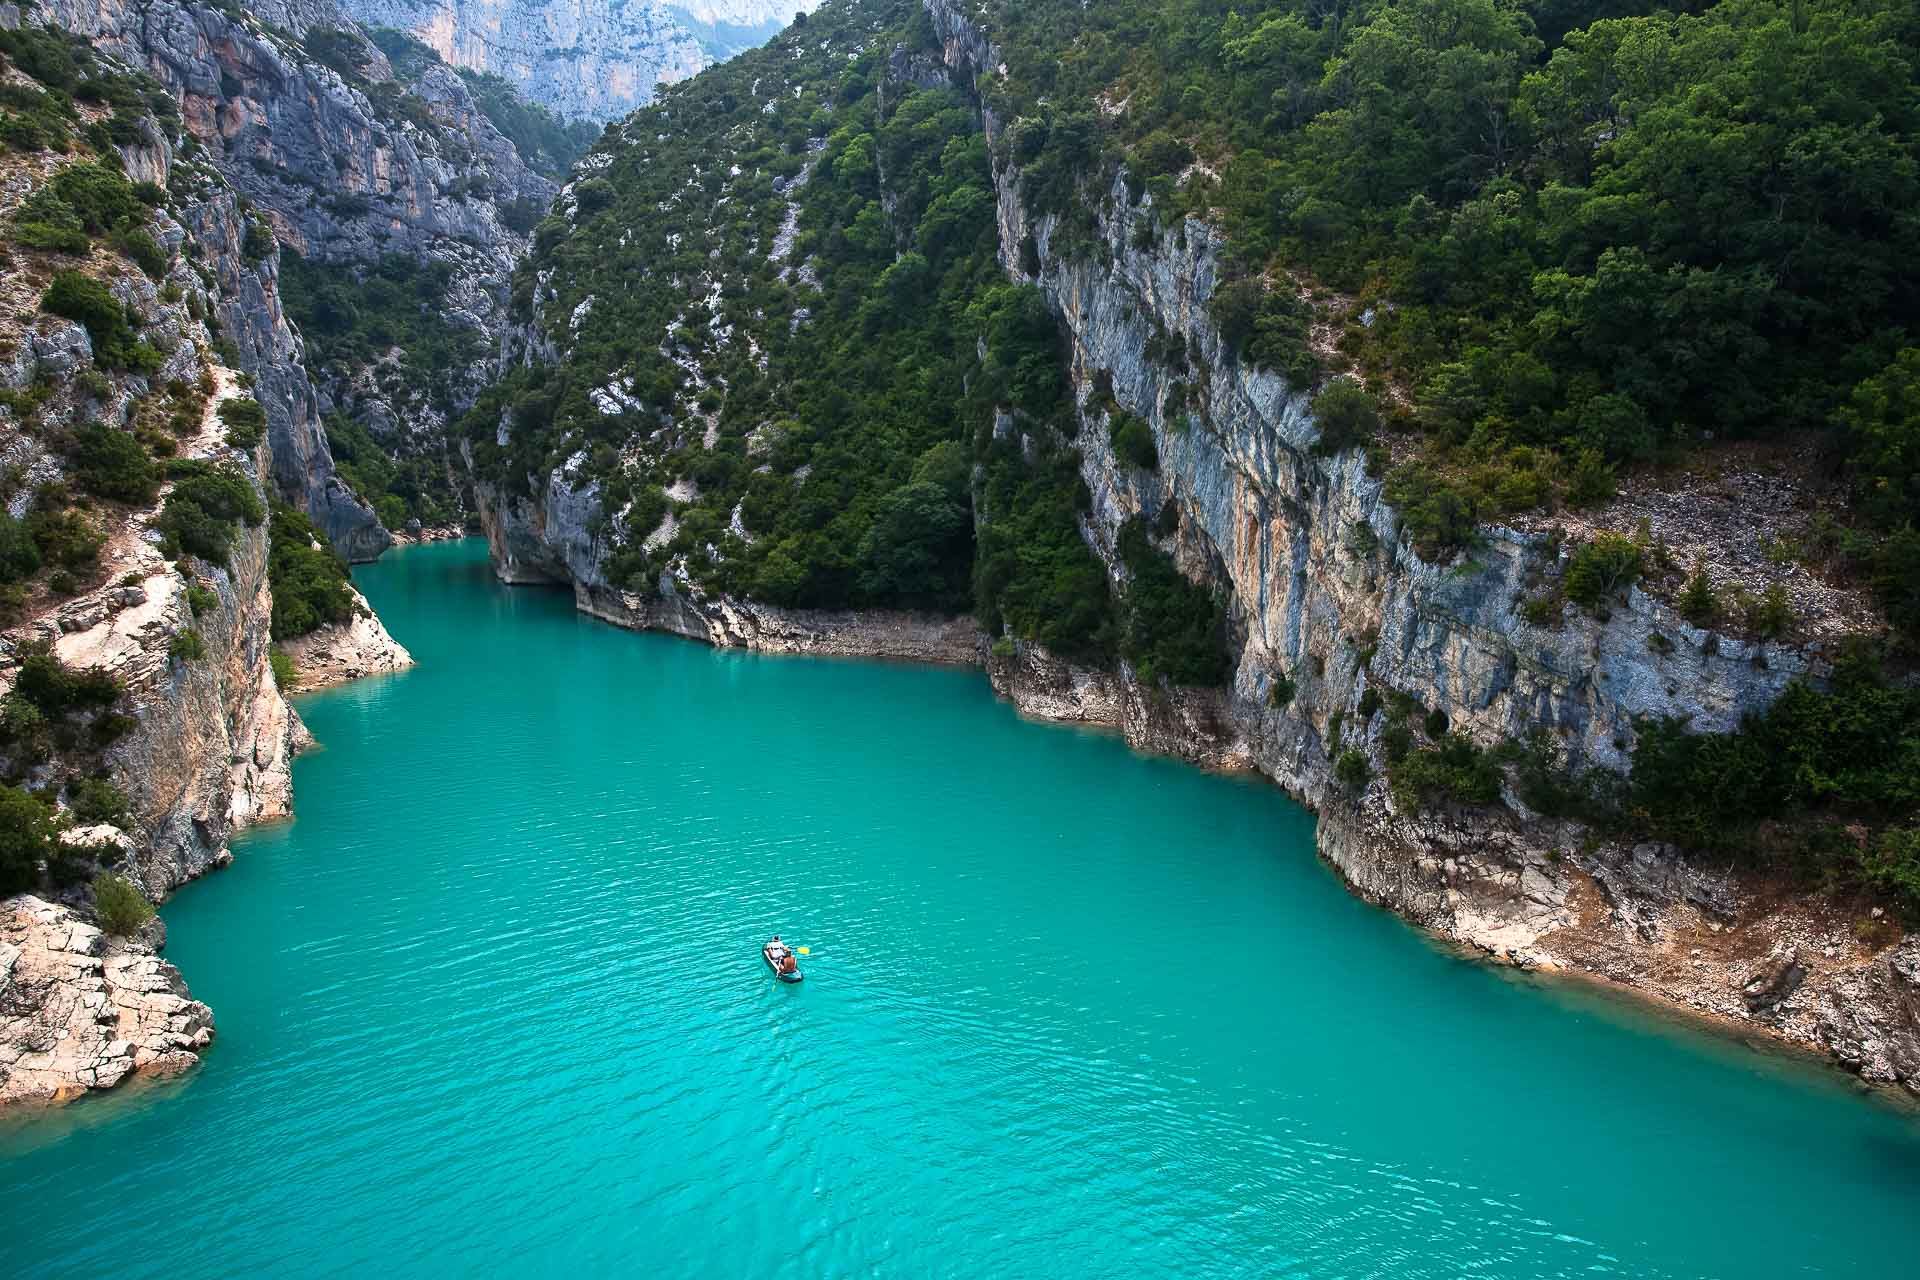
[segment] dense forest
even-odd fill
[[[1727,0],[1714,6],[1630,0],[1525,4],[1483,0],[1077,3],[996,4],[1008,69],[989,96],[1005,115],[1025,194],[1090,239],[1084,175],[1121,167],[1167,221],[1192,211],[1227,227],[1241,276],[1216,296],[1216,317],[1246,355],[1308,379],[1324,373],[1299,344],[1298,286],[1342,289],[1378,306],[1378,322],[1341,335],[1342,362],[1389,406],[1385,426],[1417,435],[1423,449],[1388,482],[1410,532],[1430,552],[1460,548],[1485,518],[1611,495],[1614,470],[1671,460],[1710,441],[1801,433],[1853,487],[1855,519],[1835,535],[1829,554],[1874,584],[1894,620],[1911,632],[1920,622],[1920,419],[1915,419],[1920,230],[1915,79],[1920,13],[1908,4]]]

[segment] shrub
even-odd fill
[[[150,503],[158,491],[159,477],[146,449],[132,433],[94,422],[76,432],[72,456],[75,480],[83,490],[107,498],[138,505]]]
[[[129,805],[127,799],[111,781],[97,778],[83,778],[68,787],[68,802],[76,821],[84,825],[107,823],[125,827],[129,817]]]
[[[299,678],[296,664],[293,657],[277,646],[269,650],[270,667],[277,687],[283,691],[288,691],[297,687]]]
[[[77,670],[67,667],[51,652],[43,650],[29,654],[22,663],[15,680],[14,692],[52,720],[72,712],[107,708],[119,699],[121,689],[118,681],[110,672],[97,668]]]
[[[1224,683],[1230,671],[1226,642],[1226,610],[1217,593],[1185,578],[1168,555],[1152,545],[1144,520],[1136,516],[1122,526],[1116,544],[1129,576],[1123,595],[1122,651],[1145,683],[1163,678],[1178,685],[1217,686]]]
[[[43,507],[31,512],[25,524],[44,562],[51,562],[69,571],[84,572],[96,568],[105,537],[75,510],[50,510]]]
[[[119,170],[99,161],[67,165],[55,175],[49,187],[53,194],[77,214],[85,230],[96,235],[106,234],[125,223],[136,224],[147,217],[147,211],[128,180]]]
[[[41,555],[26,523],[0,509],[0,583],[15,583],[30,577],[41,567]]]
[[[216,414],[226,427],[225,442],[229,446],[245,450],[256,448],[264,435],[267,420],[263,407],[253,397],[236,397],[221,401]]]
[[[93,882],[95,911],[101,926],[107,933],[117,936],[130,936],[154,916],[154,907],[126,877],[111,873],[101,873]]]
[[[15,235],[20,244],[27,248],[76,254],[86,254],[91,243],[79,214],[49,188],[43,187],[25,198],[15,216]]]
[[[1337,378],[1332,381],[1313,399],[1311,409],[1319,429],[1319,437],[1312,449],[1316,453],[1332,455],[1366,443],[1379,431],[1380,423],[1377,401],[1363,386],[1349,378]]]
[[[112,244],[145,272],[150,279],[159,280],[165,276],[168,263],[167,255],[147,230],[136,228],[125,228],[112,234]]]
[[[218,605],[219,598],[216,592],[204,586],[196,580],[188,584],[185,589],[185,598],[192,614],[197,617]]]
[[[186,662],[196,662],[204,659],[207,652],[204,639],[197,629],[187,628],[175,633],[169,644],[169,657]]]
[[[346,566],[307,517],[287,505],[275,503],[269,528],[271,541],[269,576],[273,600],[271,630],[274,640],[284,640],[309,633],[325,625],[346,623],[353,617],[353,602]]]
[[[38,877],[38,865],[50,852],[53,827],[52,815],[38,798],[16,787],[0,784],[0,897],[32,888]]]
[[[256,527],[266,518],[266,510],[250,479],[232,467],[214,467],[198,461],[173,463],[172,472],[178,478],[155,523],[174,552],[193,555],[223,567],[228,563],[239,522]]]
[[[1369,686],[1363,693],[1359,700],[1357,710],[1363,720],[1370,720],[1379,711],[1383,700],[1377,688]]]
[[[1156,469],[1159,461],[1151,430],[1145,421],[1134,415],[1118,411],[1111,417],[1109,427],[1110,440],[1115,454],[1126,465],[1147,470]]]
[[[1472,544],[1476,534],[1477,503],[1470,493],[1420,462],[1409,462],[1395,469],[1387,478],[1385,493],[1398,512],[1402,526],[1422,556],[1430,560],[1440,560]]]
[[[1459,734],[1446,734],[1435,747],[1409,751],[1398,761],[1389,764],[1389,778],[1397,808],[1408,813],[1443,800],[1478,806],[1492,805],[1500,799],[1501,773],[1492,754],[1481,749],[1471,739]]]
[[[1632,540],[1618,534],[1603,533],[1574,553],[1563,580],[1563,589],[1569,599],[1591,609],[1616,592],[1622,591],[1636,579],[1641,570],[1641,550]]]
[[[1290,705],[1298,690],[1295,682],[1285,671],[1276,671],[1273,675],[1269,688],[1268,699],[1269,706],[1275,709],[1281,709]]]
[[[1693,573],[1688,579],[1677,602],[1677,608],[1681,615],[1696,626],[1703,627],[1711,625],[1719,613],[1719,602],[1708,577],[1704,559],[1697,563]]]
[[[1371,778],[1371,768],[1369,760],[1363,751],[1351,748],[1341,752],[1334,763],[1334,775],[1343,786],[1352,791],[1364,790]]]
[[[159,353],[149,345],[138,341],[124,307],[101,282],[75,271],[57,271],[40,303],[43,310],[80,323],[88,332],[97,362],[105,367],[150,372],[162,362]]]
[[[1785,634],[1796,620],[1784,584],[1774,583],[1768,587],[1759,599],[1749,604],[1746,614],[1746,626],[1756,636],[1763,639],[1775,639]]]

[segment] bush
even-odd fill
[[[282,649],[275,647],[269,650],[270,667],[277,687],[284,692],[297,688],[299,678],[297,666],[293,658]]]
[[[124,827],[129,820],[129,805],[127,799],[113,783],[105,779],[83,778],[68,787],[68,802],[76,821],[83,825],[106,823]]]
[[[50,652],[44,650],[27,655],[15,679],[14,692],[50,719],[58,719],[71,712],[104,709],[118,700],[121,690],[118,680],[109,672],[96,668],[77,670],[67,667]]]
[[[1341,752],[1334,764],[1334,776],[1347,790],[1360,791],[1367,786],[1371,778],[1371,768],[1369,760],[1363,751],[1350,748]]]
[[[1462,734],[1446,734],[1435,747],[1410,751],[1389,766],[1389,778],[1397,808],[1410,813],[1443,800],[1482,807],[1499,802],[1502,776],[1494,757]]]
[[[1226,644],[1226,609],[1217,592],[1188,580],[1175,565],[1171,556],[1152,545],[1145,522],[1137,516],[1121,526],[1116,545],[1129,577],[1123,593],[1122,651],[1144,683],[1165,679],[1176,685],[1213,686],[1224,684],[1231,670]]]
[[[266,511],[250,479],[232,467],[214,467],[201,462],[176,462],[171,470],[178,477],[155,523],[174,553],[191,554],[219,566],[227,566],[239,523],[257,527],[266,518]]]
[[[132,433],[94,422],[77,431],[72,456],[75,480],[83,490],[104,497],[136,505],[150,503],[158,492],[159,477],[146,449]]]
[[[29,195],[22,203],[15,216],[14,230],[18,242],[27,248],[76,254],[86,254],[91,243],[79,214],[49,189],[43,187]]]
[[[1379,431],[1380,419],[1376,399],[1362,385],[1348,378],[1338,378],[1330,382],[1312,401],[1311,409],[1319,429],[1319,437],[1312,449],[1316,454],[1333,455],[1368,442]]]
[[[1268,694],[1268,703],[1271,708],[1282,709],[1290,705],[1296,695],[1297,687],[1293,678],[1283,671],[1273,672]]]
[[[186,662],[196,662],[205,659],[207,651],[204,640],[199,630],[187,628],[175,633],[169,644],[169,657]]]
[[[192,614],[197,618],[218,605],[219,598],[216,592],[204,586],[199,581],[192,581],[185,587],[185,598]]]
[[[251,397],[236,397],[222,401],[216,413],[226,428],[225,441],[228,446],[250,451],[258,445],[264,436],[267,423],[265,412],[257,400]]]
[[[40,863],[52,849],[53,818],[47,807],[36,797],[14,786],[0,785],[0,897],[33,888],[38,878]]]
[[[95,360],[104,367],[151,373],[162,362],[157,351],[137,339],[124,307],[101,282],[75,271],[65,270],[56,273],[40,304],[43,310],[80,323],[87,331],[92,342]]]
[[[93,882],[95,912],[104,931],[113,936],[130,936],[154,916],[154,907],[126,877],[111,873],[101,873]]]
[[[1384,493],[1397,511],[1403,528],[1423,557],[1438,561],[1472,544],[1476,535],[1477,503],[1469,492],[1419,462],[1409,462],[1395,469],[1388,477]]]
[[[1713,623],[1719,612],[1719,602],[1707,574],[1704,560],[1698,562],[1694,571],[1685,584],[1676,606],[1681,615],[1697,627],[1707,627]]]
[[[1757,637],[1764,639],[1777,639],[1790,629],[1795,619],[1784,584],[1776,583],[1769,586],[1759,599],[1749,604],[1746,613],[1746,627]]]
[[[1151,430],[1145,421],[1134,415],[1117,411],[1110,419],[1109,427],[1110,441],[1116,456],[1127,466],[1148,470],[1156,469],[1159,461]]]
[[[57,173],[49,185],[51,192],[77,214],[85,231],[102,236],[126,223],[129,230],[146,219],[147,210],[124,174],[105,163],[89,162],[66,166]]]
[[[0,583],[9,584],[18,582],[30,577],[41,567],[41,555],[26,523],[0,509]]]
[[[165,276],[168,264],[168,257],[149,232],[139,228],[125,228],[112,235],[112,244],[138,266],[150,279],[159,280]]]
[[[1368,721],[1377,713],[1382,704],[1382,698],[1377,688],[1369,686],[1363,693],[1359,700],[1357,710],[1363,721]]]
[[[350,622],[354,612],[346,565],[331,549],[315,526],[303,515],[287,505],[275,503],[270,528],[269,576],[273,601],[270,634],[277,641],[307,634],[323,626]]]
[[[1831,687],[1823,692],[1801,682],[1792,683],[1766,712],[1747,717],[1738,731],[1728,734],[1694,734],[1680,721],[1669,719],[1641,723],[1632,757],[1630,801],[1635,819],[1651,835],[1691,848],[1736,851],[1751,848],[1749,834],[1757,822],[1825,811],[1867,819],[1906,816],[1920,809],[1920,689],[1889,683],[1870,654],[1852,653],[1837,662]]]
[[[1639,575],[1641,568],[1641,550],[1632,540],[1617,534],[1603,533],[1574,553],[1564,578],[1563,588],[1567,598],[1592,610],[1605,599],[1627,588]]]
[[[26,525],[42,559],[69,571],[88,572],[97,567],[99,554],[105,543],[105,537],[76,511],[38,508],[29,515]]]

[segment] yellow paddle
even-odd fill
[[[801,955],[810,955],[810,948],[803,946],[796,948],[797,953]]]

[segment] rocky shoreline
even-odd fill
[[[294,661],[299,692],[318,691],[369,676],[391,674],[413,667],[415,659],[389,633],[362,593],[353,589],[354,615],[349,622],[320,628],[308,634],[284,642],[281,649]]]

